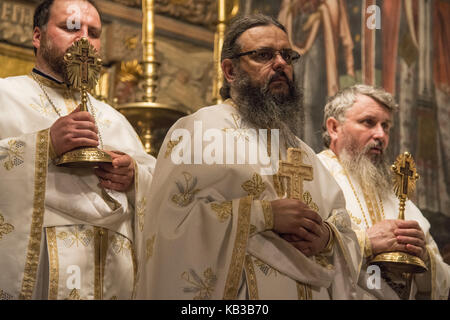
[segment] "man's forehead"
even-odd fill
[[[54,16],[54,17],[58,18],[58,17],[71,15],[72,16],[78,14],[84,15],[88,12],[91,12],[97,15],[99,15],[96,9],[89,1],[83,0],[54,0],[52,7],[51,5],[50,17]]]
[[[242,35],[238,38],[238,42],[241,47],[244,51],[262,47],[270,47],[279,49],[284,48],[291,48],[287,34],[281,29],[274,25],[268,25],[266,26],[257,26],[249,29],[242,33]]]
[[[347,109],[346,113],[350,112],[359,114],[376,112],[382,110],[389,114],[390,117],[392,114],[392,112],[387,106],[371,97],[366,95],[360,94],[358,94],[355,101],[351,107]]]

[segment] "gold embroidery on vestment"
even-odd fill
[[[259,300],[257,284],[255,270],[254,271],[252,260],[250,255],[246,255],[245,258],[245,266],[244,264],[249,295],[249,299],[252,300]]]
[[[313,200],[311,194],[307,191],[305,191],[302,196],[304,203],[312,210],[316,212],[320,211],[316,203],[311,200]]]
[[[272,202],[264,200],[260,202],[262,207],[265,220],[265,230],[272,230],[273,228],[273,215],[271,203]]]
[[[108,246],[108,230],[104,228],[100,227],[94,227],[94,237],[95,259],[95,265],[94,288],[94,300],[103,300],[103,293],[104,273],[106,261],[106,257]]]
[[[49,259],[49,283],[48,300],[54,300],[58,299],[59,274],[59,263],[57,241],[55,226],[46,228],[47,242],[48,251]]]
[[[57,238],[63,241],[65,248],[71,248],[75,243],[77,248],[81,242],[84,247],[88,247],[92,240],[94,236],[92,229],[89,227],[82,225],[77,225],[69,227],[69,232],[62,231],[57,234]]]
[[[153,256],[154,246],[156,236],[154,234],[152,237],[146,240],[146,260],[147,260]]]
[[[223,222],[227,220],[232,214],[232,201],[225,201],[219,204],[215,203],[211,203],[211,207],[213,211],[217,214],[218,217],[220,222]]]
[[[0,289],[0,300],[12,300],[14,297],[3,290]]]
[[[0,146],[0,161],[2,160],[6,161],[3,164],[6,170],[10,170],[14,167],[21,165],[24,161],[24,150],[25,144],[23,141],[13,140],[8,140],[8,147],[4,147]]]
[[[181,136],[177,139],[179,140],[174,141],[170,140],[167,144],[166,151],[164,157],[164,158],[168,158],[171,154],[174,147],[179,144],[182,140],[183,136]]]
[[[142,232],[144,227],[146,203],[147,201],[145,197],[142,197],[138,202],[136,206],[136,214],[138,218],[138,223],[140,231]]]
[[[183,172],[184,184],[178,181],[176,183],[179,193],[172,196],[171,200],[176,204],[181,207],[187,206],[194,201],[194,197],[196,193],[200,191],[200,189],[195,189],[197,182],[197,178],[192,176],[189,172]]]
[[[14,226],[8,223],[7,222],[6,224],[3,216],[0,211],[0,240],[2,240],[4,234],[5,235],[10,233],[14,230]]]
[[[241,186],[243,189],[245,191],[255,199],[258,199],[263,191],[266,189],[266,184],[262,181],[262,177],[258,174],[254,173],[251,179],[244,182]]]
[[[79,289],[74,288],[70,293],[68,297],[68,298],[64,299],[67,300],[84,300],[82,299],[81,298]]]
[[[49,129],[38,132],[36,140],[36,148],[34,182],[33,211],[31,219],[30,232],[23,278],[19,299],[31,299],[35,284],[38,265],[39,261],[43,219],[44,211],[44,202],[45,198],[46,182],[48,159],[48,147]]]
[[[233,251],[224,290],[223,299],[236,299],[238,293],[240,277],[241,277],[243,268],[250,228],[250,216],[252,201],[252,197],[250,196],[241,199],[239,203],[238,216],[237,228]]]
[[[258,267],[265,276],[269,276],[273,275],[276,276],[278,275],[278,271],[262,261],[256,258],[254,260],[254,264]]]
[[[298,299],[299,300],[312,300],[312,290],[310,285],[306,284],[302,284],[298,282],[296,282],[297,287]]]
[[[113,234],[110,238],[111,247],[113,252],[117,255],[121,253],[124,254],[131,254],[131,248],[132,246],[131,241],[127,238],[121,235],[116,233],[117,234]]]
[[[213,273],[212,268],[207,268],[203,273],[204,279],[197,275],[197,274],[193,269],[189,269],[189,271],[186,271],[181,274],[181,278],[187,282],[192,285],[183,288],[183,292],[188,293],[193,293],[197,294],[192,298],[195,300],[203,300],[210,299],[215,286],[217,281],[217,276]]]

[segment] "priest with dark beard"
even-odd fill
[[[399,201],[394,194],[392,179],[386,154],[390,131],[393,125],[393,114],[399,109],[392,95],[381,89],[365,85],[355,85],[340,92],[330,99],[324,109],[323,137],[325,145],[328,149],[320,153],[318,157],[332,174],[344,192],[347,210],[354,224],[365,260],[360,267],[360,288],[363,299],[447,299],[450,285],[450,266],[444,263],[437,246],[430,233],[430,224],[411,200],[406,201],[405,220],[399,220]],[[376,254],[393,251],[403,251],[421,258],[427,264],[428,272],[414,275],[411,289],[407,284],[404,275],[397,275],[381,268],[381,280],[377,286],[367,278],[367,264]]]
[[[168,132],[158,157],[154,180],[148,200],[150,207],[144,214],[143,225],[144,242],[138,244],[139,278],[136,298],[147,299],[355,299],[357,275],[356,268],[362,261],[356,235],[352,230],[343,195],[339,187],[312,150],[292,132],[301,126],[302,95],[294,78],[293,65],[301,57],[291,47],[285,28],[272,18],[261,15],[238,17],[228,27],[221,58],[225,84],[221,91],[224,103],[202,108],[193,114],[178,120]]]

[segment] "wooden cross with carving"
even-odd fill
[[[302,150],[295,148],[289,148],[287,152],[287,161],[280,160],[278,174],[280,177],[284,177],[288,178],[287,187],[287,197],[293,199],[302,200],[303,190],[303,180],[312,181],[313,179],[313,170],[312,166],[302,163]]]

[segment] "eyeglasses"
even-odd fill
[[[251,59],[259,63],[267,63],[273,60],[276,54],[280,54],[280,56],[284,59],[286,63],[290,65],[290,64],[294,63],[301,57],[299,53],[291,49],[287,49],[276,50],[272,48],[264,48],[250,51],[237,54],[229,58],[232,59],[238,58],[246,55],[250,55]]]

